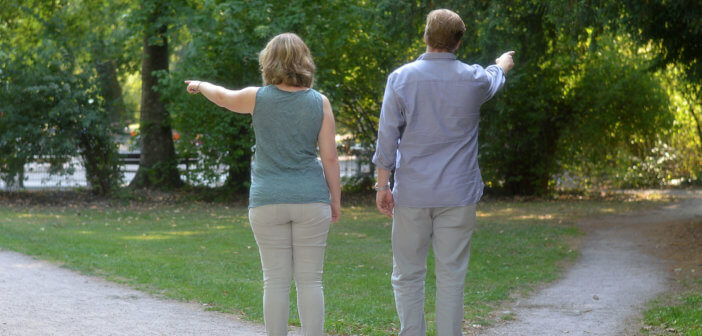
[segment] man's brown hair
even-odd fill
[[[314,80],[315,65],[309,50],[300,37],[293,33],[284,33],[274,37],[259,54],[259,64],[262,75],[264,85],[284,83],[291,86],[306,87],[312,87]]]
[[[446,9],[438,9],[430,12],[427,17],[424,39],[427,45],[434,49],[454,52],[466,29],[463,21],[457,13]]]

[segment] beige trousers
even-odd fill
[[[249,208],[249,218],[259,249],[263,273],[264,286],[263,305],[265,327],[269,336],[287,335],[289,308],[289,293],[293,274],[297,291],[297,303],[303,334],[312,336],[323,335],[324,319],[324,302],[322,280],[324,253],[331,220],[331,209],[328,203],[313,203],[309,204],[276,204]]]
[[[436,286],[436,326],[437,336],[462,336],[463,306],[463,297],[466,274],[469,260],[471,239],[476,221],[476,205],[441,208],[422,208],[394,207],[392,234],[393,266],[392,283],[395,295],[396,307],[401,322],[399,336],[423,336],[427,333],[424,313],[426,262],[429,245],[432,244],[435,260]]]

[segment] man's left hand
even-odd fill
[[[379,211],[384,214],[389,218],[392,218],[394,203],[393,196],[391,190],[382,190],[377,192],[376,197],[376,204]]]

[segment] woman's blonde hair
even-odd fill
[[[285,33],[276,36],[267,43],[266,47],[259,53],[259,64],[262,75],[264,85],[284,83],[291,86],[312,87],[314,80],[315,65],[310,52],[306,45],[299,36],[293,33]]]

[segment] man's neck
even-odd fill
[[[441,49],[435,49],[428,46],[427,45],[426,52],[429,53],[453,53],[453,51]]]

